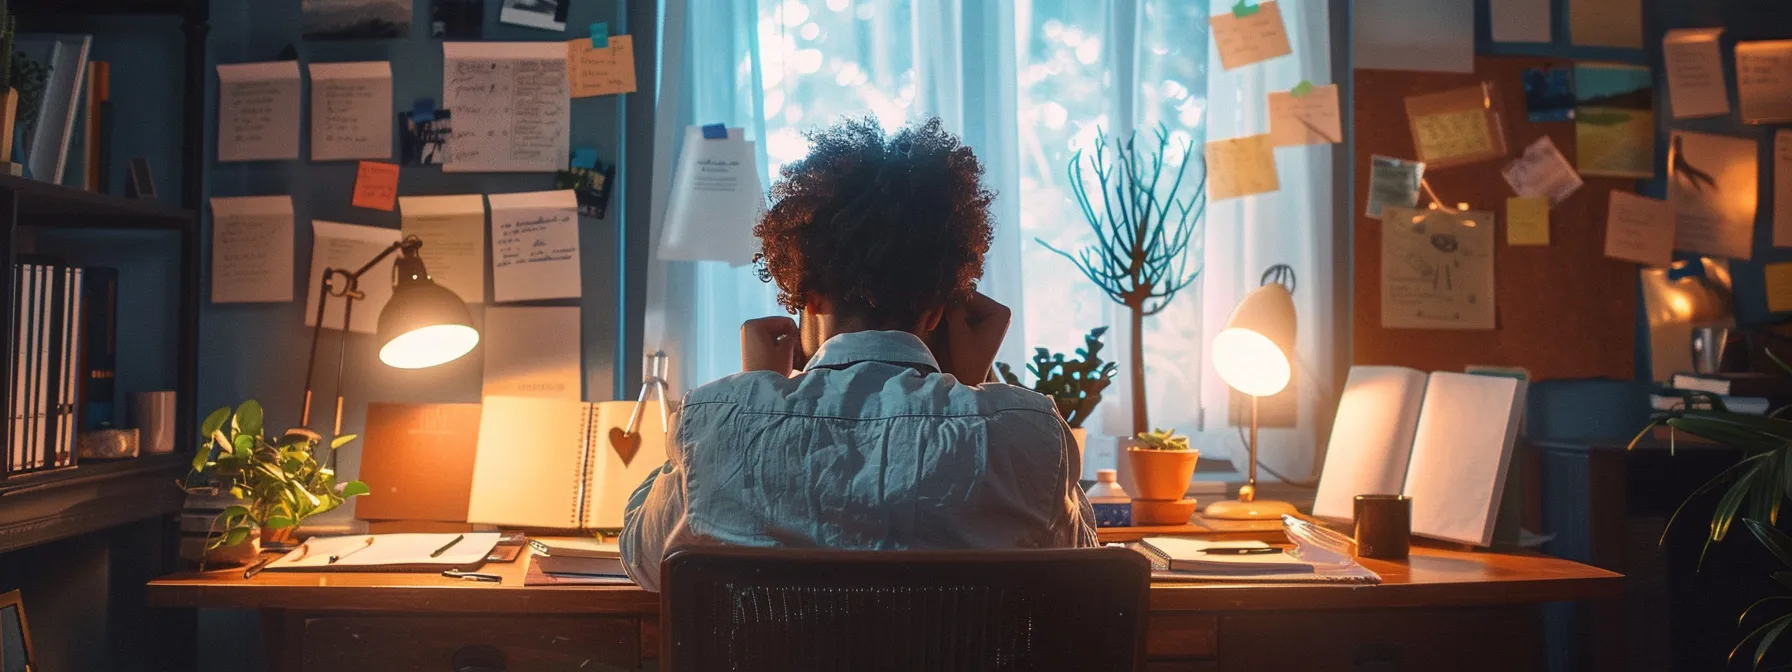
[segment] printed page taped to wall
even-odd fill
[[[581,399],[581,309],[575,306],[561,307],[509,307],[493,306],[486,309],[483,333],[484,363],[483,396],[551,397],[576,401]]]
[[[358,162],[356,182],[351,203],[356,207],[380,210],[391,212],[395,207],[399,178],[399,166],[395,164],[366,160]]]
[[[576,39],[568,42],[567,72],[571,88],[571,97],[579,98],[637,92],[637,86],[632,39],[630,35],[615,35],[608,38],[608,46],[603,48],[593,48],[591,39]]]
[[[1582,186],[1583,182],[1572,166],[1556,147],[1548,136],[1543,136],[1527,147],[1522,155],[1502,169],[1503,176],[1516,193],[1522,196],[1537,196],[1546,197],[1551,207],[1559,204]]]
[[[1726,115],[1730,112],[1727,89],[1727,82],[1722,60],[1720,40],[1723,28],[1671,29],[1663,38],[1663,50],[1672,114],[1675,119]]]
[[[1334,85],[1314,86],[1298,95],[1293,92],[1272,92],[1267,96],[1273,144],[1277,147],[1316,144],[1340,143],[1343,137],[1339,110],[1338,86]]]
[[[582,290],[578,221],[576,196],[572,190],[490,195],[494,301],[501,302],[580,297]]]
[[[1676,212],[1675,249],[1746,260],[1751,257],[1759,187],[1756,141],[1749,139],[1674,130],[1670,146],[1668,199]]]
[[[299,158],[300,76],[297,60],[223,65],[217,66],[220,83],[218,93],[218,162],[285,160]]]
[[[1550,203],[1545,197],[1519,197],[1507,199],[1507,244],[1511,246],[1549,246],[1549,225]]]
[[[404,235],[416,235],[423,243],[419,253],[434,281],[453,292],[468,304],[483,303],[485,296],[485,199],[479,194],[466,195],[400,197],[398,201]]]
[[[1418,159],[1433,169],[1501,157],[1508,153],[1501,116],[1496,111],[1496,89],[1490,82],[1479,85],[1430,94],[1407,97],[1405,106]]]
[[[290,302],[293,298],[294,252],[294,216],[290,195],[211,199],[213,219],[212,238],[211,301],[216,303]]]
[[[1277,191],[1279,186],[1273,145],[1269,133],[1251,136],[1208,142],[1205,146],[1205,156],[1209,181],[1209,198],[1215,201]]]
[[[1416,207],[1420,193],[1425,164],[1381,155],[1373,155],[1365,211],[1365,216],[1380,219],[1384,208],[1388,206],[1405,207]]]
[[[1675,219],[1673,207],[1669,202],[1620,191],[1611,191],[1610,196],[1604,256],[1635,262],[1654,267],[1665,268],[1670,264],[1675,236]]]
[[[1571,40],[1575,46],[1594,46],[1639,49],[1643,48],[1643,11],[1642,0],[1567,0],[1569,7]]]
[[[1792,130],[1780,129],[1774,135],[1774,195],[1773,246],[1778,247],[1792,247]]]
[[[398,229],[320,221],[313,221],[314,245],[311,270],[304,280],[307,291],[305,318],[307,327],[315,326],[321,283],[325,269],[341,269],[350,272],[360,268],[402,238]],[[366,296],[354,303],[350,331],[371,334],[376,332],[378,317],[392,293],[392,273],[393,257],[388,257],[364,273],[356,287]],[[343,329],[343,298],[331,296],[328,302],[323,324],[328,329]],[[340,287],[341,278],[332,278],[333,286]]]
[[[392,156],[393,94],[391,69],[388,61],[344,63],[313,63],[309,65],[311,84],[311,161],[366,159],[390,160]]]
[[[737,266],[749,263],[759,247],[751,229],[765,210],[764,185],[760,176],[754,143],[744,140],[742,128],[728,128],[726,138],[706,139],[700,127],[690,126],[686,130],[674,177],[671,198],[657,253],[659,260],[702,261],[722,261]]]
[[[1494,257],[1495,227],[1493,213],[1481,211],[1456,211],[1385,207],[1383,213],[1381,272],[1381,327],[1391,329],[1437,329],[1482,330],[1495,328]]]
[[[1773,41],[1738,42],[1735,51],[1738,85],[1740,114],[1744,123],[1755,124],[1792,121],[1792,39]]]
[[[561,42],[519,43],[477,42],[444,42],[444,70],[443,107],[453,113],[452,156],[442,169],[449,172],[553,172],[566,165],[569,154],[570,103],[567,76],[567,47]]]
[[[1215,13],[1210,19],[1214,43],[1224,68],[1228,70],[1292,53],[1279,7],[1273,0],[1256,4],[1253,10],[1248,9],[1244,12],[1231,12]]]

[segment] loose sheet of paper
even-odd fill
[[[1208,142],[1204,147],[1209,180],[1209,198],[1214,201],[1277,191],[1279,187],[1273,145],[1269,133],[1245,137]]]
[[[1381,219],[1384,207],[1416,207],[1420,192],[1425,164],[1386,156],[1373,155],[1365,216]]]
[[[1552,39],[1551,0],[1500,0],[1489,3],[1492,40],[1498,42],[1550,43]]]
[[[1792,130],[1782,129],[1775,132],[1774,140],[1774,195],[1773,246],[1778,247],[1792,247]]]
[[[1774,263],[1764,265],[1764,276],[1767,296],[1768,310],[1772,312],[1781,312],[1792,311],[1792,263]]]
[[[1665,268],[1670,264],[1675,236],[1675,218],[1672,204],[1665,201],[1620,191],[1611,191],[1610,196],[1604,255],[1608,257],[1630,261],[1654,267]]]
[[[759,247],[751,229],[765,210],[764,193],[753,142],[744,141],[742,129],[730,128],[726,139],[704,139],[700,127],[687,127],[674,178],[671,199],[657,253],[660,260],[722,261],[739,266],[749,262]]]
[[[1727,89],[1727,81],[1720,52],[1722,28],[1669,30],[1663,39],[1663,50],[1672,114],[1675,119],[1726,115],[1730,112]]]
[[[213,220],[211,299],[214,303],[290,302],[293,298],[294,248],[293,208],[290,196],[230,197],[211,198]]]
[[[1278,5],[1273,1],[1257,3],[1255,11],[1239,17],[1230,12],[1216,13],[1210,19],[1214,43],[1224,68],[1228,70],[1292,53]]]
[[[362,159],[390,159],[392,155],[393,101],[391,68],[388,61],[344,63],[314,63],[309,65],[311,84],[311,161]]]
[[[1389,207],[1383,209],[1381,276],[1381,324],[1382,328],[1478,330],[1495,328],[1494,258],[1495,220],[1492,213],[1480,211],[1460,212]]]
[[[1413,120],[1419,158],[1429,164],[1484,155],[1495,150],[1485,111],[1480,109],[1465,109],[1457,111],[1415,116]]]
[[[1522,155],[1502,169],[1502,173],[1513,190],[1521,196],[1546,196],[1551,207],[1558,205],[1580,187],[1584,183],[1572,166],[1560,152],[1548,136],[1543,136],[1527,147]]]
[[[604,48],[593,48],[589,38],[568,41],[567,71],[571,89],[571,97],[578,98],[636,92],[637,86],[632,39],[630,35],[616,35],[608,37],[608,46]]]
[[[1668,199],[1676,211],[1675,249],[1746,260],[1750,259],[1759,189],[1756,141],[1749,139],[1674,130],[1670,153]]]
[[[1517,197],[1507,199],[1507,245],[1512,246],[1549,246],[1549,221],[1550,203],[1548,199],[1543,197]]]
[[[493,306],[486,309],[482,345],[484,352],[483,396],[553,397],[576,401],[581,400],[581,309],[577,307],[505,307]]]
[[[1572,44],[1579,46],[1598,46],[1637,49],[1643,48],[1643,13],[1642,0],[1567,0],[1570,6],[1570,29]]]
[[[1792,40],[1738,42],[1735,50],[1740,112],[1743,121],[1750,124],[1792,121]]]
[[[489,195],[493,246],[492,263],[494,301],[501,302],[580,297],[582,288],[576,196],[572,190]]]
[[[308,291],[305,318],[307,327],[315,326],[321,279],[326,269],[339,269],[350,273],[358,269],[393,244],[401,240],[401,232],[396,229],[321,221],[313,221],[314,244],[310,274],[303,280]],[[389,257],[365,272],[357,287],[366,297],[354,303],[349,330],[360,333],[375,333],[379,314],[391,296],[393,257]],[[343,297],[330,297],[323,323],[326,329],[343,329]],[[341,287],[341,277],[334,277],[332,286]]]
[[[1355,0],[1351,4],[1353,51],[1353,68],[1361,69],[1409,70],[1470,73],[1474,71],[1475,10],[1473,0]]]
[[[481,194],[468,195],[403,197],[398,199],[402,220],[401,229],[404,234],[417,236],[423,244],[418,252],[434,281],[453,292],[469,304],[485,302],[485,204]]]
[[[1296,96],[1289,92],[1271,92],[1268,97],[1272,141],[1275,147],[1315,144],[1341,143],[1342,135],[1337,85],[1313,86],[1305,95]]]
[[[526,43],[444,42],[444,108],[453,112],[452,157],[442,168],[448,172],[553,172],[565,166],[569,155],[570,105],[565,44],[558,42]]]
[[[399,178],[399,167],[395,164],[371,161],[359,161],[356,182],[351,203],[357,207],[389,211],[394,208]]]
[[[283,160],[299,158],[300,77],[297,60],[217,66],[220,83],[218,94],[218,162]]]

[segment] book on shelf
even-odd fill
[[[1728,411],[1749,415],[1763,416],[1770,412],[1776,405],[1773,400],[1763,397],[1743,397],[1724,395],[1715,395]],[[1681,396],[1658,394],[1651,394],[1650,399],[1652,409],[1658,411],[1673,411],[1687,408],[1689,399]],[[1692,399],[1693,408],[1711,408],[1708,400]]]
[[[1700,374],[1682,373],[1672,376],[1672,387],[1684,390],[1706,392],[1722,396],[1775,398],[1792,399],[1792,376],[1758,373],[1732,373]]]
[[[84,361],[80,419],[82,430],[94,430],[106,424],[117,424],[115,383],[118,347],[117,305],[119,282],[118,269],[108,267],[86,267],[83,286],[82,349]]]
[[[80,368],[84,270],[48,259],[25,255],[15,267],[14,324],[11,333],[15,343],[9,412],[6,471],[15,473],[75,466],[78,429],[76,410],[81,382]]]
[[[32,123],[21,131],[26,176],[32,179],[56,183],[67,165],[71,137],[74,132],[80,94],[86,83],[85,73],[92,41],[91,35],[67,34],[18,34],[15,40],[17,55],[48,68],[42,96],[31,115]],[[15,142],[15,154],[21,146]]]

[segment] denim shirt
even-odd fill
[[[1068,428],[1047,397],[1023,388],[991,383],[972,388],[943,373],[923,341],[908,332],[878,331],[841,334],[826,341],[803,373],[789,378],[768,371],[737,374],[691,390],[677,415],[667,451],[668,460],[633,493],[626,507],[621,552],[629,575],[644,588],[657,590],[661,560],[670,548],[701,544],[877,550],[922,549],[998,549],[1096,546],[1092,511],[1078,484],[1081,462]]]

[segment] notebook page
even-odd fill
[[[463,566],[480,562],[495,548],[499,535],[495,532],[462,534],[440,533],[411,533],[314,537],[268,566],[267,570],[366,567],[421,565]],[[328,562],[331,555],[340,557],[336,563]],[[444,548],[448,549],[436,556],[430,554]]]
[[[1396,494],[1402,491],[1418,417],[1427,382],[1426,374],[1409,368],[1385,366],[1355,366],[1350,369],[1331,434],[1312,513],[1320,517],[1348,520],[1354,518],[1354,497],[1363,494]]]
[[[578,400],[496,396],[483,398],[467,522],[512,526],[570,529],[579,527],[579,500],[582,482],[585,404]]]
[[[1431,374],[1420,413],[1403,493],[1412,497],[1412,534],[1482,546],[1490,545],[1514,445],[1525,392],[1524,382],[1511,378],[1440,372]]]
[[[628,443],[618,447],[612,440],[612,431],[625,429],[637,402],[631,401],[607,401],[592,404],[593,430],[591,437],[593,449],[591,487],[588,491],[586,529],[622,528],[623,513],[630,495],[649,475],[665,463],[667,432],[663,425],[659,401],[648,401],[644,405],[638,431],[639,439],[632,457],[625,463],[623,459]]]

